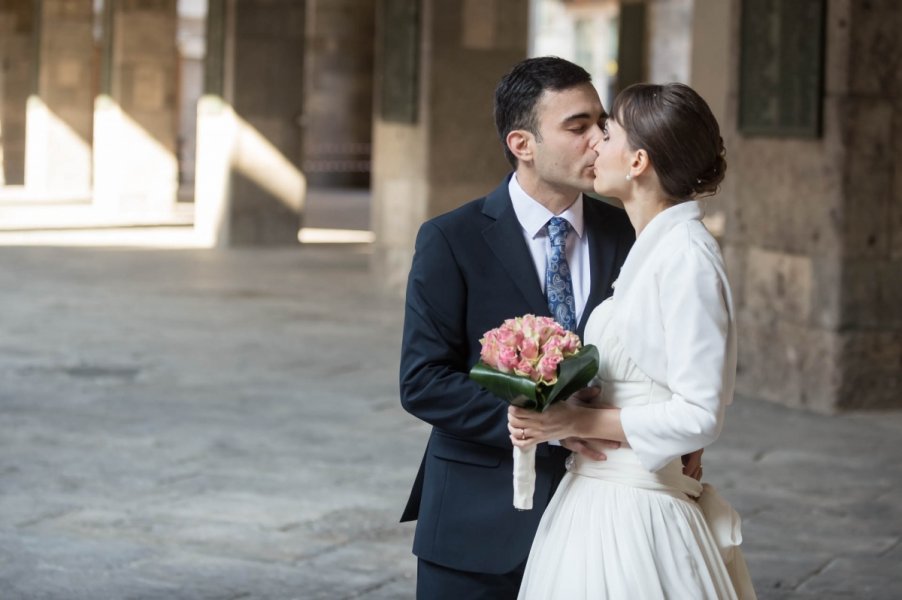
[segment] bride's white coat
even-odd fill
[[[647,376],[673,393],[669,402],[625,407],[621,413],[621,422],[629,444],[647,470],[657,471],[676,458],[708,445],[716,439],[721,430],[725,406],[732,401],[737,357],[736,337],[732,299],[721,253],[716,241],[701,222],[703,212],[699,201],[688,201],[669,208],[656,215],[642,231],[623,266],[613,292],[620,312],[620,338],[629,356]]]

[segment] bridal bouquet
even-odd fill
[[[486,332],[480,342],[482,346],[480,360],[470,371],[470,377],[485,388],[514,405],[542,412],[555,401],[565,399],[588,384],[598,371],[598,351],[593,345],[582,346],[577,335],[564,329],[554,319],[527,314],[521,317],[506,320],[500,327]],[[527,449],[514,448],[514,507],[521,510],[531,510],[535,483],[535,447]]]

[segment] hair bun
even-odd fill
[[[719,154],[709,168],[697,177],[693,187],[694,194],[699,195],[713,195],[717,193],[720,184],[724,179],[727,166],[725,158],[725,151],[722,138],[719,139]]]

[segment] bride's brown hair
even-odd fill
[[[691,87],[678,83],[663,84],[636,84],[628,87],[618,94],[613,103],[611,114],[613,118],[626,132],[628,142],[632,150],[644,149],[647,153],[665,193],[678,202],[702,195],[711,195],[717,192],[726,171],[725,150],[718,123],[706,102]]]

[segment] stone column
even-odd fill
[[[289,0],[209,0],[205,93],[198,106],[198,132],[195,227],[201,237],[212,246],[283,244],[297,244],[306,182],[300,169],[301,141],[299,123],[303,103],[304,3]]]
[[[725,123],[727,101],[731,79],[730,72],[731,28],[727,25],[731,22],[731,3],[720,0],[694,0],[691,23],[689,84],[706,100],[719,123]]]
[[[824,412],[853,408],[902,407],[902,135],[902,6],[893,0],[862,2],[830,0],[826,3],[826,59],[822,135],[813,139],[742,135],[738,129],[739,91],[738,82],[740,1],[733,0],[732,70],[725,128],[729,167],[723,196],[727,211],[724,245],[733,284],[740,329],[739,393]]]
[[[23,185],[25,179],[26,111],[28,96],[31,90],[34,67],[34,9],[31,3],[20,0],[0,0],[0,185]]]
[[[529,0],[381,0],[377,17],[376,113],[374,117],[373,184],[373,227],[376,237],[373,260],[374,270],[388,289],[403,292],[417,230],[424,220],[492,191],[510,170],[494,127],[492,112],[494,88],[503,74],[527,55]]]
[[[4,124],[5,94],[5,70],[3,66],[7,62],[4,40],[9,34],[6,30],[8,24],[6,16],[0,11],[0,186],[6,186],[6,166],[4,158],[4,136],[3,132]]]
[[[176,0],[119,0],[105,2],[105,39],[101,95],[96,101],[95,156],[95,202],[97,206],[116,213],[169,214],[176,200],[177,182],[176,141],[176,92],[177,70],[176,31],[177,21]]]
[[[368,187],[369,181],[373,102],[373,65],[375,0],[307,0],[303,134],[303,169],[311,186]]]
[[[648,49],[649,60],[647,80],[656,83],[681,82],[688,83],[690,75],[691,51],[693,40],[693,14],[700,9],[694,6],[698,0],[646,0],[647,14],[646,42]]]
[[[727,104],[732,78],[730,57],[732,40],[730,39],[731,3],[720,0],[694,0],[691,15],[691,33],[685,36],[690,48],[688,77],[685,81],[705,99],[723,129],[727,126]],[[718,239],[724,235],[725,219],[724,203],[718,195],[706,204],[705,224]],[[732,177],[734,173],[730,172],[728,176]]]
[[[178,41],[179,59],[179,99],[177,112],[179,116],[178,145],[179,187],[179,198],[194,202],[194,187],[197,120],[197,104],[203,93],[205,41],[205,28],[206,6],[196,3],[190,5],[191,10],[180,8]]]
[[[94,87],[93,55],[94,51],[92,4],[81,0],[35,0],[37,72],[27,106],[27,126],[25,182],[30,191],[55,195],[88,196],[91,188],[92,130]]]
[[[618,68],[615,83],[615,93],[635,83],[647,81],[649,69],[648,46],[648,16],[647,4],[652,0],[620,0],[620,15],[618,29],[618,41],[617,56]]]

